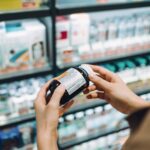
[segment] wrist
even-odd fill
[[[133,98],[134,98],[134,100],[132,104],[131,111],[130,113],[132,113],[138,110],[143,108],[150,107],[150,102],[148,102],[144,100],[140,97],[135,94]]]
[[[37,129],[37,136],[43,138],[41,137],[45,136],[43,137],[47,139],[48,138],[57,138],[58,136],[57,129],[47,129],[49,130],[45,129]]]
[[[58,135],[57,137],[57,131],[53,132],[43,132],[41,131],[37,133],[37,139],[38,149],[41,150],[49,150],[50,146],[51,147],[54,149],[57,149],[57,139]],[[53,148],[54,146],[55,148]]]

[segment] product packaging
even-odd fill
[[[56,44],[58,49],[60,48],[64,48],[69,46],[70,44],[69,39],[70,41],[70,34],[69,30],[70,32],[70,27],[69,20],[67,18],[63,17],[57,17],[56,28]]]
[[[41,67],[41,66],[45,65],[46,61],[46,29],[44,25],[39,21],[35,19],[31,19],[33,20],[26,20],[22,22],[23,26],[25,29],[27,33],[27,39],[29,46],[30,55],[32,64],[37,67]]]
[[[76,14],[70,15],[70,23],[71,27],[70,31],[71,37],[70,35],[71,45],[73,46],[77,46],[87,44],[89,43],[89,35],[90,31],[89,33],[90,25],[90,19],[88,14],[84,14],[85,13],[81,14]]]
[[[12,68],[17,69],[22,65],[25,65],[27,67],[29,65],[29,61],[30,59],[29,55],[28,40],[27,42],[28,36],[25,30],[25,29],[20,22],[7,22],[6,25],[6,34],[4,38],[5,38],[5,43],[7,43],[5,47],[5,62],[8,67],[13,67],[11,68],[11,72],[13,70]]]

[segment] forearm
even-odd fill
[[[44,132],[42,133],[38,133],[37,138],[37,142],[38,150],[51,150],[49,149],[54,150],[58,150],[57,143],[57,132],[48,134],[48,132]]]

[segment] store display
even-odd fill
[[[55,0],[1,0],[0,4],[0,83],[0,150],[37,150],[36,137],[36,130],[35,113],[33,103],[42,85],[66,69],[67,71],[56,79],[65,85],[67,94],[74,97],[74,104],[71,109],[64,114],[59,120],[58,132],[59,136],[59,147],[63,149],[74,150],[107,150],[120,150],[123,144],[126,140],[129,134],[128,124],[124,119],[125,115],[115,110],[112,106],[102,99],[87,100],[86,95],[82,94],[80,89],[88,86],[87,73],[80,72],[81,68],[75,66],[86,63],[91,63],[102,66],[113,72],[117,73],[121,77],[131,90],[135,92],[147,101],[150,101],[150,45],[150,9],[143,6],[149,6],[148,0],[122,0],[118,1],[114,0]],[[64,103],[73,97],[68,97]],[[69,67],[72,69],[67,70]]]
[[[102,150],[106,149],[113,150],[120,150],[122,145],[124,144],[128,137],[129,133],[129,129],[123,131],[121,131],[117,133],[104,137],[98,138],[100,139],[93,140],[89,142],[87,142],[83,144],[76,146],[72,148],[66,150],[80,150],[80,149],[84,150],[88,149],[95,150]]]
[[[104,20],[100,18],[100,14],[86,14],[75,14],[65,17],[65,21],[67,25],[65,29],[63,25],[64,21],[58,21],[59,26],[57,26],[57,35],[61,35],[61,28],[67,35],[66,41],[67,41],[66,45],[63,45],[64,39],[56,39],[57,47],[58,60],[57,65],[61,68],[71,64],[81,62],[88,61],[94,62],[95,60],[99,60],[114,56],[121,56],[129,54],[133,54],[139,52],[144,52],[148,51],[150,47],[149,43],[150,35],[150,20],[149,13],[144,13],[144,12],[140,14],[138,13],[133,13],[121,17],[116,15],[110,16],[112,17],[106,16]]]
[[[33,68],[39,68],[47,65],[46,41],[46,29],[44,25],[38,20],[34,19],[30,20],[13,21],[9,22],[2,22],[0,28],[1,35],[0,36],[1,43],[0,44],[0,55],[1,53],[0,60],[0,73],[7,73],[25,70]]]
[[[33,78],[19,82],[14,82],[10,84],[6,84],[0,85],[0,118],[1,122],[6,120],[7,119],[13,119],[13,117],[16,117],[34,112],[34,108],[33,104],[37,94],[43,84],[52,78],[52,76],[51,75],[40,78]]]
[[[93,74],[94,73],[90,66],[85,64],[81,65],[81,66],[68,69],[65,73],[55,78],[54,79],[49,86],[49,90],[47,96],[48,97],[52,95],[57,87],[61,84],[65,87],[65,92],[61,99],[60,104],[61,105],[63,105],[69,101],[73,98],[78,94],[82,92],[85,88],[89,86],[89,82],[90,82],[88,78],[89,74]],[[47,103],[49,102],[47,98]]]
[[[125,121],[124,124],[121,120],[125,117],[124,115],[118,112],[109,105],[104,106],[106,107],[97,106],[99,107],[94,107],[93,109],[89,109],[85,111],[78,112],[74,114],[66,115],[68,116],[59,119],[59,142],[63,144],[64,143],[68,141],[72,140],[76,138],[81,138],[88,135],[98,133],[103,133],[108,131],[106,130],[109,130],[123,126],[127,125]],[[29,148],[30,149],[36,149],[36,122],[31,122],[16,126],[15,128],[10,128],[5,131],[0,130],[0,150],[4,150],[5,147],[11,149],[9,148],[14,148],[17,150]],[[94,144],[91,144],[91,142],[85,143],[81,145],[70,148],[70,150],[76,150],[76,148],[81,149],[83,145],[90,145],[91,149],[95,150],[93,146],[95,145],[96,149],[99,145],[99,148],[103,149],[107,147],[111,148],[112,150],[116,148],[117,149],[118,147],[118,150],[127,138],[129,134],[129,130],[125,130],[111,135],[102,137],[99,139],[92,141]],[[150,100],[150,93],[140,96],[146,100]],[[87,150],[87,146],[83,146],[83,150]],[[102,144],[97,144],[100,142]],[[113,118],[110,116],[114,116]],[[111,124],[109,123],[111,120]]]
[[[120,121],[124,118],[125,115],[122,114],[117,112],[116,110],[111,107],[113,106],[106,105],[103,110],[102,107],[99,107],[91,109],[81,112],[79,112],[74,115],[72,114],[65,117],[65,121],[61,122],[60,123],[59,129],[60,137],[59,135],[60,143],[61,144],[71,141],[71,140],[80,138],[88,136],[92,134],[99,133],[110,130],[120,128],[126,125],[127,124],[122,122],[120,125]],[[66,134],[62,134],[62,132],[63,130],[63,133],[67,133]],[[111,117],[114,116],[114,118]],[[111,124],[109,123],[110,121],[111,123]],[[68,121],[69,119],[69,123]],[[74,119],[75,118],[77,119]],[[101,121],[102,120],[104,121]]]

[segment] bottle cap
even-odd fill
[[[94,72],[90,66],[91,65],[83,64],[80,66],[79,67],[79,68],[83,68],[88,74],[94,74]]]
[[[103,111],[103,108],[101,107],[97,107],[94,109],[96,113],[99,113]]]
[[[85,112],[86,115],[90,115],[94,114],[94,110],[92,109],[90,109]]]
[[[76,118],[78,118],[79,119],[84,117],[84,113],[83,112],[79,112],[75,114]]]
[[[60,117],[59,119],[59,123],[63,123],[64,122],[64,118]]]
[[[74,115],[71,114],[71,115],[66,116],[66,120],[69,121],[75,120],[74,119]]]
[[[103,108],[106,110],[111,110],[113,107],[109,104],[108,104]]]

